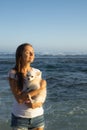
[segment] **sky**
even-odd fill
[[[0,0],[0,52],[6,51],[7,52],[14,52],[18,46],[19,45],[23,43],[27,42],[32,44],[36,52],[47,53],[64,53],[62,52],[71,53],[87,53],[87,0]]]

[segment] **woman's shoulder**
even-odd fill
[[[10,78],[16,79],[16,70],[12,69],[10,71],[9,69],[8,76]]]
[[[16,73],[16,70],[14,69],[10,69],[9,72],[12,73]]]

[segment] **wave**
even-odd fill
[[[87,53],[79,52],[80,53],[76,52],[38,52],[40,53],[36,52],[36,56],[37,58],[40,57],[50,57],[48,56],[57,57],[65,57],[63,56],[68,57],[72,57],[70,56],[75,57],[80,57],[87,56]],[[15,52],[0,52],[0,58],[3,57],[15,57]]]

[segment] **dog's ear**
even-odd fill
[[[41,73],[40,72],[36,72],[36,74],[38,77]]]

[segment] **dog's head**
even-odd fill
[[[34,80],[36,76],[35,72],[31,71],[32,72],[28,72],[27,75],[27,79],[30,81]]]

